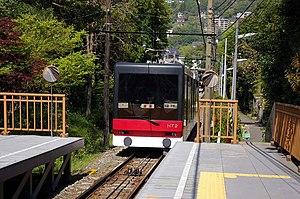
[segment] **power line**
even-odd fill
[[[263,4],[261,3],[265,3],[263,2],[267,0],[262,0],[257,6],[253,12],[244,20],[241,22],[241,25],[246,22],[248,21],[246,20],[250,20],[251,17],[254,16],[255,13],[259,11],[257,10],[259,10],[261,5]],[[265,11],[268,7],[271,1],[272,0],[269,0],[269,1],[266,6],[265,5],[263,9],[259,14],[259,15]]]
[[[196,2],[198,9],[199,20],[201,29],[202,36],[205,48],[206,48],[206,43],[204,35],[203,26],[202,19],[201,18],[200,3],[198,0],[196,0]]]
[[[222,34],[217,35],[217,37],[221,36],[223,34],[228,30],[235,24],[236,24],[236,23],[243,15],[252,5],[256,0],[253,0],[241,14],[238,18],[237,16],[237,18],[226,30],[221,33]]]
[[[227,0],[224,0],[221,4],[214,9],[215,11],[219,9]]]
[[[246,20],[250,20],[251,17],[255,15],[254,14],[260,10],[261,6],[266,0],[262,0],[257,6],[253,12],[244,20],[242,21],[240,25],[244,24],[244,23],[248,21]],[[269,0],[269,1],[266,6],[263,7],[263,9],[259,14],[259,15],[265,11],[268,7],[271,1],[272,0]],[[218,34],[218,38],[220,36],[227,31],[230,27],[229,26],[226,30],[219,35]],[[234,31],[229,34],[230,35],[234,33],[234,32]],[[234,24],[236,22],[235,20]],[[256,16],[257,18],[257,15]]]
[[[230,3],[230,4],[226,9],[221,12],[221,14],[219,14],[219,17],[223,15],[236,1],[237,0],[234,0],[234,1]]]
[[[152,32],[159,35],[161,34],[162,35],[187,35],[192,36],[190,35],[197,36],[216,36],[216,34],[210,34],[194,33],[189,33],[175,32],[171,33],[165,32]],[[125,34],[149,34],[149,32],[141,31],[109,31],[109,32],[104,30],[100,30],[100,32],[107,33]]]
[[[133,18],[136,18],[132,20],[136,25],[137,26],[142,30],[145,28],[143,27],[137,23],[138,20],[141,24],[142,21],[135,16],[132,12],[129,12],[129,10],[124,10],[124,12],[131,15],[133,17],[131,18],[130,16],[131,20]],[[150,32],[146,31],[144,32],[147,32],[149,36],[155,39],[156,39],[155,36],[153,36]],[[152,32],[156,32],[150,27],[147,28]]]
[[[252,14],[257,11],[259,6],[266,0],[262,0],[259,4],[258,6],[254,11],[254,12],[253,12],[243,21],[242,21],[241,25],[244,23],[246,23],[244,22],[250,19],[249,17],[254,16]],[[270,0],[266,6],[265,5],[264,9],[260,14],[264,12],[269,5],[271,1],[272,0]],[[246,35],[245,33],[241,39],[244,39]],[[231,35],[233,33],[232,31]]]

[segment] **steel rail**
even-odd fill
[[[98,181],[92,186],[78,197],[77,199],[87,198],[91,197],[92,198],[96,196],[95,193],[101,193],[100,189],[104,188],[108,186],[114,188],[109,190],[109,194],[105,194],[104,198],[120,198],[122,195],[122,198],[133,198],[138,192],[147,180],[157,167],[164,157],[162,154],[159,158],[154,158],[149,157],[149,155],[141,160],[137,160],[140,162],[135,162],[136,155],[132,155],[122,163],[118,166],[111,172],[102,178]],[[132,172],[125,172],[128,176],[125,177],[125,179],[120,178],[115,180],[112,184],[105,184],[113,179],[120,171],[123,176],[122,169],[126,168]],[[113,184],[116,184],[117,181],[117,186],[113,187]],[[130,168],[130,164],[132,164],[133,169]],[[142,170],[146,172],[145,174],[142,174]]]
[[[88,189],[75,199],[84,199],[89,197],[98,187],[106,182],[106,180],[122,169],[123,167],[135,157],[133,153],[132,155],[123,162],[116,167],[110,172],[94,184]]]
[[[163,155],[161,155],[158,160],[147,173],[148,174],[145,174],[144,178],[138,183],[136,187],[127,198],[132,198],[137,194],[140,189],[145,183],[149,178],[158,166],[165,156]]]

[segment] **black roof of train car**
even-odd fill
[[[182,64],[166,64],[146,63],[129,63],[123,62],[125,63],[116,63],[115,68],[115,73],[139,73],[143,74],[147,73],[152,74],[184,74],[182,73],[186,70]]]

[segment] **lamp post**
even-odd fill
[[[231,100],[235,100],[236,98],[236,87],[237,65],[237,56],[238,40],[238,24],[239,20],[236,21],[235,39],[235,49],[234,53],[233,70],[233,78],[232,82],[233,81],[232,85],[233,87],[232,86]]]
[[[226,97],[226,87],[227,71],[227,66],[226,62],[227,58],[226,60],[227,56],[227,38],[225,38],[225,42],[224,53],[224,70],[223,68],[224,74],[224,78],[223,91],[222,93],[223,95],[222,96],[224,100]]]

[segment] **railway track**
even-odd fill
[[[164,157],[163,155],[158,156],[149,154],[141,156],[142,155],[135,155],[133,154],[127,159],[104,177],[100,179],[92,186],[76,199],[111,198],[133,198],[138,192],[145,182],[150,176],[155,169]]]

